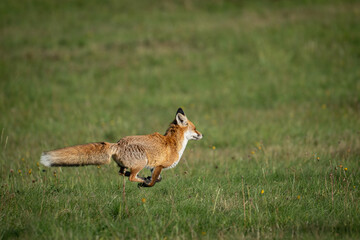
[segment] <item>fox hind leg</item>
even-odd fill
[[[150,181],[144,178],[137,176],[137,174],[144,168],[133,168],[132,167],[131,172],[129,176],[129,180],[133,182],[137,182],[141,183],[150,182]]]

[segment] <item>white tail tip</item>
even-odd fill
[[[51,157],[50,155],[46,153],[42,153],[40,161],[40,163],[47,167],[51,167]]]

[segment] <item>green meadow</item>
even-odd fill
[[[88,1],[4,0],[0,5],[0,239],[284,239],[360,239],[360,3],[356,1],[284,1],[216,1],[167,0],[153,1]],[[72,145],[102,141],[115,142],[125,136],[165,132],[178,107],[183,107],[186,114],[204,136],[201,141],[190,141],[178,166],[162,173],[163,181],[150,188],[142,188],[118,175],[118,166],[113,162],[109,165],[72,168],[47,168],[39,164],[41,152]],[[148,176],[151,171],[143,170],[139,175]]]

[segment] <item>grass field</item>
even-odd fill
[[[358,1],[199,1],[57,1],[36,0],[32,1],[6,0],[0,4],[0,181],[0,239],[254,239],[293,239],[355,239],[360,237],[360,5]],[[45,168],[38,163],[42,151],[83,143],[103,141],[115,142],[125,136],[157,132],[164,133],[180,105],[204,136],[203,140],[189,143],[182,159],[176,168],[163,172],[163,181],[151,188],[139,189],[136,183],[126,182],[126,206],[122,194],[123,178],[119,176],[116,164],[76,168]]]

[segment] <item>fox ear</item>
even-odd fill
[[[177,113],[176,117],[176,121],[178,125],[183,126],[187,126],[188,124],[187,117],[181,113]]]
[[[178,109],[176,114],[180,113],[185,116],[185,114],[182,108],[181,107],[179,108]]]

